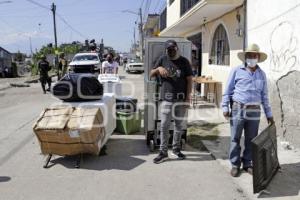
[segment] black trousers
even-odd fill
[[[51,82],[52,82],[50,77],[40,77],[41,86],[44,92],[46,92],[45,86],[46,86],[47,83],[48,85],[49,90],[51,87]]]

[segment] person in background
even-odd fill
[[[51,68],[48,61],[47,62],[46,57],[47,56],[43,55],[42,54],[41,59],[38,64],[38,71],[40,76],[40,80],[43,92],[44,92],[45,95],[47,90],[48,91],[50,91],[51,85],[51,79],[48,74],[48,73],[51,69]],[[46,83],[48,83],[48,88],[46,91],[45,87]]]
[[[60,71],[61,69],[61,77],[63,77],[67,72],[68,67],[67,60],[65,58],[65,54],[63,53],[62,52],[59,56],[59,66],[58,64]]]
[[[172,153],[177,159],[181,160],[185,159],[185,155],[181,151],[181,136],[183,132],[183,126],[186,110],[187,112],[187,105],[189,105],[191,92],[192,88],[192,71],[190,63],[188,59],[180,55],[178,47],[176,41],[172,40],[168,40],[165,44],[166,55],[161,56],[156,63],[150,73],[150,77],[160,77],[161,79],[162,85],[160,90],[161,94],[160,95],[162,99],[161,107],[160,112],[161,118],[160,141],[161,143],[160,148],[160,152],[156,158],[152,161],[156,164],[163,162],[168,159],[168,144],[169,130],[172,117],[175,122],[175,128],[173,136]]]
[[[123,60],[123,64],[124,70],[125,70],[127,62],[128,62],[128,58],[126,56]]]
[[[118,74],[118,68],[119,66],[117,62],[113,59],[114,57],[112,53],[108,53],[106,57],[106,62],[105,60],[102,64],[102,68],[103,74]]]
[[[191,62],[192,66],[193,76],[197,76],[198,72],[197,74],[199,66],[199,62],[196,55],[196,51],[194,50],[192,50],[192,58]]]
[[[258,135],[258,131],[261,113],[261,106],[262,104],[268,123],[273,125],[274,121],[272,115],[271,108],[269,104],[267,80],[265,72],[260,67],[257,63],[261,63],[267,59],[267,55],[259,50],[259,46],[255,44],[251,44],[244,52],[239,52],[238,55],[239,59],[244,62],[243,64],[233,69],[230,73],[223,97],[222,105],[224,118],[230,118],[231,138],[229,157],[232,166],[231,173],[233,177],[239,176],[241,164],[243,164],[243,169],[250,174],[253,174],[252,165],[252,155],[251,140]],[[241,150],[240,141],[243,131],[245,136],[243,155],[241,159]],[[229,111],[229,107],[231,107],[231,114]]]
[[[120,59],[121,59],[119,55],[117,55],[115,59],[115,60],[118,64],[119,66],[120,64]]]
[[[92,53],[96,53],[97,51],[97,47],[96,43],[92,42],[89,47],[90,49],[91,54]]]

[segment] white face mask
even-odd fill
[[[252,68],[253,68],[257,65],[258,61],[257,57],[256,59],[246,59],[247,66],[251,67]]]

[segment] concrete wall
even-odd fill
[[[202,32],[202,75],[208,76],[212,76],[214,80],[221,82],[218,86],[218,95],[217,100],[220,102],[222,98],[222,94],[224,90],[230,70],[234,67],[242,63],[237,57],[237,53],[243,50],[243,37],[236,34],[236,30],[240,28],[243,29],[243,21],[244,19],[243,8],[239,8],[230,12],[219,18],[210,22],[191,32],[182,36],[188,37],[197,33]],[[229,42],[230,52],[230,66],[212,65],[209,64],[209,56],[211,48],[213,37],[216,29],[221,23],[225,28]],[[241,14],[241,20],[239,24],[236,18],[237,13]]]
[[[180,19],[180,0],[175,0],[170,6],[169,4],[169,0],[167,0],[167,27],[170,27],[171,26]]]
[[[202,28],[202,37],[203,45],[202,43],[203,59],[203,69],[202,73],[205,75],[212,75],[214,79],[215,79],[223,83],[226,83],[231,68],[241,64],[241,61],[237,57],[237,52],[242,51],[243,47],[243,37],[241,37],[236,34],[236,30],[241,26],[236,19],[236,15],[238,11],[242,15],[242,9],[238,9],[233,11],[214,21],[210,22],[203,27]],[[214,65],[210,65],[208,62],[212,44],[213,37],[216,29],[221,23],[225,28],[229,42],[230,52],[230,65],[228,66]]]
[[[300,53],[300,26],[299,22],[300,14],[300,0],[294,0],[284,1],[280,0],[252,0],[248,2],[248,43],[256,43],[269,55],[268,59],[260,65],[267,74],[269,81],[269,88],[270,98],[274,116],[276,122],[279,135],[284,139],[291,142],[296,146],[300,147],[300,139],[299,135],[300,129],[300,120],[299,116],[300,112]]]

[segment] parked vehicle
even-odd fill
[[[91,73],[100,72],[101,68],[101,62],[98,53],[79,53],[77,54],[76,54],[69,65],[69,71],[71,71],[77,73]]]
[[[129,73],[130,72],[144,72],[144,63],[137,59],[133,60],[129,60],[129,64],[128,62],[125,67],[125,71]]]

